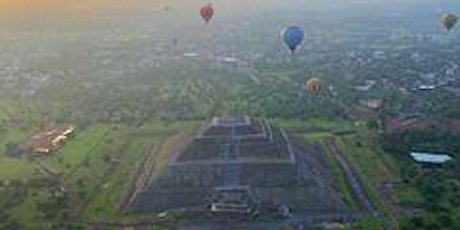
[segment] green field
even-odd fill
[[[82,212],[82,217],[88,220],[95,221],[103,219],[133,219],[131,215],[126,216],[122,213],[117,208],[126,192],[133,176],[133,172],[139,167],[140,162],[152,149],[156,149],[157,158],[161,158],[163,146],[168,144],[167,139],[177,133],[183,131],[189,131],[195,128],[198,122],[179,122],[167,123],[160,121],[155,121],[139,128],[126,128],[121,131],[115,139],[116,141],[111,143],[109,148],[111,152],[117,153],[115,162],[112,161],[105,171],[100,171],[103,167],[102,163],[98,166],[99,170],[93,174],[100,175],[94,184],[93,192],[89,198]],[[157,162],[157,167],[160,167],[161,162]],[[167,153],[169,155],[169,149]]]
[[[5,98],[0,99],[0,128],[2,123],[7,123],[11,121],[17,120],[18,118],[23,119],[27,119],[28,122],[37,121],[41,116],[34,112],[33,106],[30,102],[15,98]]]
[[[327,138],[332,138],[334,136],[333,133],[329,132],[315,132],[311,133],[307,133],[306,132],[305,137],[308,141],[313,142],[321,140]]]
[[[302,120],[286,119],[275,119],[274,121],[276,125],[289,131],[305,133],[309,135],[317,135],[317,133],[332,132],[338,132],[348,130],[355,130],[356,128],[353,123],[353,122],[345,120],[332,119],[318,118],[311,118],[303,121]]]
[[[3,100],[1,101],[0,102],[0,121],[3,121],[11,119],[16,113],[17,112],[15,108],[12,104],[12,103]]]
[[[27,126],[11,126],[14,128],[6,127],[2,128],[0,125],[0,180],[7,179],[15,179],[22,178],[30,174],[34,171],[35,167],[34,163],[26,160],[13,158],[6,156],[9,146],[15,145],[19,143],[33,133],[36,129],[35,125],[29,125]]]
[[[20,179],[28,176],[35,172],[36,167],[34,163],[25,160],[19,159],[13,159],[5,157],[0,157],[0,180]]]
[[[4,179],[17,178],[33,178],[39,167],[38,162],[60,177],[66,187],[71,193],[74,214],[83,222],[106,220],[133,220],[145,217],[144,215],[125,214],[119,211],[118,206],[125,196],[134,172],[140,165],[140,161],[146,157],[150,150],[155,149],[155,153],[160,161],[166,162],[170,149],[174,146],[176,141],[172,137],[183,131],[193,131],[201,122],[193,121],[175,122],[164,120],[153,120],[138,126],[133,126],[118,124],[106,124],[100,123],[87,126],[76,130],[71,138],[51,156],[30,160],[0,157],[0,178]],[[351,189],[338,164],[333,154],[335,154],[325,142],[333,138],[339,143],[339,147],[349,162],[357,171],[367,193],[378,210],[386,216],[396,225],[397,218],[392,215],[382,198],[379,188],[382,183],[400,181],[400,176],[394,166],[393,159],[378,148],[374,140],[367,137],[366,128],[345,120],[311,119],[305,121],[280,119],[275,121],[277,125],[287,130],[301,134],[310,143],[319,143],[322,147],[325,158],[337,183],[337,187],[342,191],[344,198],[352,210],[358,210],[359,204],[352,194]],[[26,224],[27,227],[39,229],[47,224],[44,220],[37,220],[38,211],[35,207],[40,198],[28,195],[23,202],[12,210],[13,215]],[[2,143],[3,149],[7,143],[19,141],[27,136],[32,131],[25,129],[13,129],[0,133],[5,138]],[[417,191],[408,187],[396,190],[395,195],[397,200],[404,203],[418,202],[411,199]],[[369,217],[357,223],[354,229],[378,229],[379,222]],[[341,135],[344,130],[352,134]]]
[[[6,153],[8,145],[17,144],[23,140],[31,134],[31,128],[27,127],[28,128],[12,128],[14,129],[8,128],[0,129],[0,156],[2,156]]]
[[[117,208],[126,192],[136,168],[152,147],[156,146],[160,149],[166,139],[182,131],[189,131],[196,128],[199,122],[190,121],[186,122],[172,122],[160,120],[155,120],[138,127],[122,125],[94,124],[77,130],[70,139],[51,155],[46,157],[31,159],[15,159],[5,156],[0,156],[0,180],[34,178],[41,175],[35,172],[43,172],[40,167],[45,167],[62,180],[63,185],[71,194],[74,215],[85,222],[112,219],[125,218],[124,214],[120,213]],[[29,229],[46,229],[47,223],[41,219],[36,219],[40,212],[34,207],[43,199],[43,195],[25,196],[23,201],[9,212]],[[30,130],[20,129],[9,129],[0,133],[3,138],[0,146],[4,151],[7,143],[17,143],[30,135]],[[131,219],[129,214],[126,218]]]
[[[367,194],[378,211],[391,221],[394,226],[398,226],[398,217],[394,215],[384,200],[380,189],[383,183],[388,182],[401,182],[401,177],[398,169],[393,159],[390,155],[385,153],[378,147],[378,143],[368,135],[369,130],[365,126],[347,121],[322,119],[310,119],[305,121],[293,120],[277,120],[277,124],[288,130],[302,133],[307,141],[311,143],[317,142],[321,144],[324,154],[338,185],[344,196],[352,208],[356,210],[359,203],[354,198],[347,182],[333,154],[333,151],[325,144],[327,140],[335,139],[339,145],[340,151],[344,153],[347,160],[356,170]],[[417,191],[409,186],[403,188],[399,188],[394,192],[393,197],[398,202],[406,202],[410,203],[419,202]],[[380,229],[381,226],[379,222],[370,216],[356,225],[356,229]]]
[[[119,217],[119,213],[117,209],[117,205],[122,199],[131,179],[132,172],[136,165],[136,163],[142,156],[148,152],[150,144],[154,142],[152,139],[151,143],[143,141],[134,141],[130,144],[123,147],[122,149],[126,154],[121,162],[111,168],[110,171],[105,171],[103,175],[96,183],[94,188],[94,192],[91,197],[83,211],[83,216],[91,220],[112,219],[115,217]]]
[[[332,151],[324,142],[320,142],[323,149],[323,152],[330,168],[331,172],[334,177],[339,188],[342,193],[345,200],[350,206],[351,210],[357,211],[359,208],[359,203],[353,195],[350,187],[345,176],[342,171],[339,164],[335,158]]]

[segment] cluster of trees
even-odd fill
[[[407,130],[397,133],[388,133],[382,136],[382,147],[390,153],[396,153],[398,156],[403,155],[408,157],[408,152],[411,150],[420,150],[436,152],[447,152],[453,155],[460,155],[460,135],[456,132],[438,129],[434,127],[423,129]]]
[[[395,158],[402,159],[397,162],[399,162],[403,178],[405,182],[418,189],[423,198],[423,212],[419,214],[405,218],[402,222],[402,229],[412,230],[413,229],[428,230],[451,229],[460,229],[460,178],[457,176],[460,171],[460,165],[458,160],[460,156],[460,134],[433,128],[428,129],[406,131],[399,133],[385,135],[382,139],[382,147],[387,151],[395,154]],[[428,169],[415,164],[408,156],[409,150],[419,150],[450,153],[455,159],[442,166]]]
[[[76,221],[73,211],[72,203],[68,193],[63,189],[59,180],[47,177],[38,177],[25,180],[16,179],[12,180],[0,181],[0,229],[20,229],[25,228],[17,216],[12,215],[12,210],[20,205],[27,199],[33,201],[35,212],[28,210],[34,214],[40,225],[45,229],[83,229]]]
[[[16,206],[22,202],[27,192],[24,188],[22,181],[18,180],[14,180],[10,181],[0,181],[0,198],[1,196],[0,203],[0,229],[19,229],[22,227],[20,223],[16,218],[11,215],[9,211]]]
[[[335,117],[341,114],[341,110],[336,98],[321,96],[310,95],[306,93],[303,84],[305,80],[305,72],[298,73],[283,72],[275,73],[277,77],[270,76],[270,71],[256,75],[260,82],[253,82],[246,74],[235,72],[222,72],[214,74],[211,70],[191,72],[188,77],[167,76],[148,79],[142,77],[127,80],[123,79],[117,80],[117,84],[103,80],[89,84],[71,81],[49,86],[25,101],[33,105],[33,109],[39,114],[58,121],[75,123],[81,125],[97,122],[111,122],[138,125],[155,117],[166,117],[174,119],[205,119],[216,115],[235,114],[246,114],[254,116],[303,118],[308,117]]]
[[[57,178],[38,178],[29,182],[29,188],[37,193],[38,190],[40,194],[35,197],[36,202],[35,202],[38,213],[38,218],[49,224],[52,229],[81,229],[81,226],[76,225],[76,219],[73,212],[72,201],[70,198],[69,192],[63,187]]]

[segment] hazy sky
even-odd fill
[[[295,10],[302,9],[311,10],[325,8],[356,7],[362,5],[387,4],[396,5],[411,2],[419,3],[424,2],[439,2],[440,6],[445,5],[447,9],[453,3],[458,2],[458,0],[445,0],[441,1],[427,0],[186,0],[188,1],[180,0],[112,0],[0,0],[0,17],[10,16],[17,14],[25,14],[30,13],[36,16],[43,16],[40,14],[47,14],[51,15],[56,14],[63,16],[67,14],[77,14],[83,17],[92,12],[98,12],[124,10],[125,11],[145,9],[150,10],[162,9],[166,6],[171,6],[172,9],[185,12],[196,13],[200,6],[209,2],[215,5],[219,13],[224,15],[228,13],[236,14],[249,11],[256,12],[267,10],[279,9],[284,10]],[[418,7],[415,3],[413,7]]]
[[[260,20],[266,17],[271,20],[275,19],[284,24],[303,24],[308,17],[319,19],[328,17],[333,18],[342,14],[346,9],[348,14],[357,13],[361,14],[378,12],[391,13],[400,6],[410,10],[421,10],[428,11],[429,20],[435,21],[444,12],[448,11],[460,14],[460,0],[444,0],[440,1],[434,0],[128,0],[0,0],[0,32],[6,35],[8,31],[13,32],[17,31],[49,29],[68,31],[74,28],[105,26],[136,26],[142,23],[150,23],[157,26],[173,26],[179,23],[184,24],[196,24],[201,22],[198,12],[200,7],[209,2],[213,4],[217,15],[212,21],[216,24],[223,23],[229,20],[238,20],[242,22],[254,19]],[[164,9],[168,5],[171,11],[167,14]],[[398,14],[406,14],[403,10]]]
[[[308,28],[308,36],[334,36],[345,28],[353,34],[370,28],[376,30],[391,29],[390,22],[406,33],[421,28],[418,32],[440,32],[439,17],[443,12],[452,12],[460,14],[460,0],[454,0],[0,0],[0,48],[8,49],[15,53],[18,47],[22,49],[25,57],[31,52],[56,51],[67,57],[69,53],[75,52],[77,45],[81,50],[94,44],[101,45],[104,41],[138,39],[144,39],[142,45],[151,45],[157,42],[169,42],[173,36],[192,42],[203,40],[201,36],[206,29],[219,35],[216,40],[232,39],[241,42],[252,37],[273,38],[273,42],[277,42],[279,31],[288,25],[295,24]],[[216,15],[211,24],[205,27],[199,15],[199,7],[210,2],[214,5]],[[134,41],[125,46],[137,45]],[[170,12],[165,11],[166,6],[170,6]],[[236,38],[229,38],[230,33]]]

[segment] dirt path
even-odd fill
[[[119,210],[126,210],[132,203],[136,198],[139,193],[147,188],[152,182],[158,174],[156,174],[176,160],[179,155],[179,149],[183,146],[176,143],[183,143],[188,141],[187,133],[183,132],[179,132],[165,140],[161,145],[161,148],[154,144],[149,148],[149,152],[140,162],[132,177],[132,181],[130,187],[125,196],[125,197],[119,206]]]
[[[138,162],[139,164],[131,177],[132,179],[122,200],[117,208],[120,211],[124,211],[133,201],[136,196],[142,189],[146,187],[148,183],[148,179],[150,178],[153,171],[154,166],[153,157],[157,150],[156,145],[152,144],[149,148],[149,153],[143,157],[142,161]]]

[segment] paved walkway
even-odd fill
[[[228,139],[227,142],[226,147],[226,151],[224,151],[224,157],[225,161],[232,160],[236,160],[239,158],[240,154],[240,141],[237,137],[236,134],[236,130],[235,126],[231,126],[231,134]],[[239,164],[226,164],[223,169],[223,186],[235,186],[239,184],[239,174],[241,169],[241,165]]]

